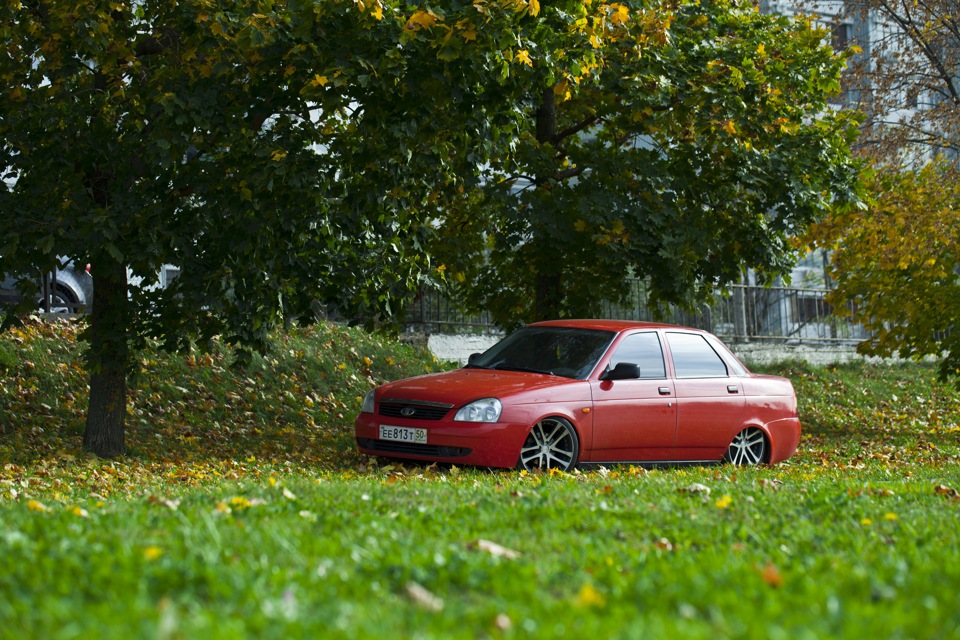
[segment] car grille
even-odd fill
[[[452,458],[468,456],[472,450],[468,448],[418,444],[358,438],[357,442],[361,448],[386,454],[405,454],[429,457]]]
[[[388,417],[412,419],[417,420],[434,421],[442,419],[451,409],[452,405],[433,403],[421,403],[398,400],[385,400],[380,401],[379,415]]]

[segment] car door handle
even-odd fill
[[[660,395],[670,395],[672,390],[668,387],[660,387],[658,390]]]
[[[737,385],[728,385],[727,388],[728,393],[735,394],[739,393],[739,389]]]

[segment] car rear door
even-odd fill
[[[676,458],[680,460],[697,460],[720,459],[729,445],[739,426],[745,406],[744,390],[739,377],[732,375],[728,366],[703,335],[695,333],[667,331],[665,334],[673,366],[677,404],[677,421]]]

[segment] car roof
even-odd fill
[[[566,320],[555,320],[533,323],[528,326],[548,326],[578,328],[620,332],[632,329],[679,329],[701,333],[705,333],[703,330],[676,325],[661,323],[620,320],[592,319],[570,319]]]

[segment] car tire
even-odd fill
[[[729,446],[724,458],[727,462],[738,466],[755,465],[766,463],[769,459],[770,449],[768,441],[763,431],[756,427],[748,427],[737,434]]]
[[[542,469],[541,470],[557,469],[561,471],[570,471],[576,466],[579,455],[579,441],[577,433],[573,426],[568,420],[558,417],[543,418],[533,426],[521,449],[518,461],[518,468],[524,470]]]

